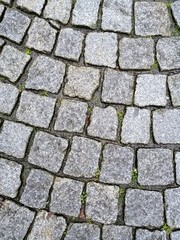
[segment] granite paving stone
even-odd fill
[[[138,229],[136,232],[136,240],[167,240],[167,236],[165,231],[161,231],[155,230],[156,231],[151,231],[144,229]]]
[[[41,14],[45,1],[46,0],[32,0],[34,1],[28,0],[17,0],[16,5],[17,3],[17,6],[29,12],[35,13],[39,15]]]
[[[175,19],[179,27],[180,27],[180,1],[176,1],[176,2],[171,3],[172,12]]]
[[[132,233],[132,229],[131,227],[123,226],[108,225],[104,225],[103,227],[103,231],[102,238],[104,240],[110,240],[114,239],[115,240],[132,240],[133,238]]]
[[[176,74],[174,75],[170,75],[168,78],[168,84],[171,96],[173,106],[175,107],[179,107],[180,105],[180,74]]]
[[[172,232],[171,235],[171,240],[179,240],[180,238],[180,231],[174,231],[176,232]]]
[[[179,184],[180,186],[180,152],[176,152],[175,157],[176,171],[176,180],[177,184]]]

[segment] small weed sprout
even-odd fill
[[[123,202],[125,194],[125,189],[121,187],[119,190],[119,197]]]
[[[138,172],[136,168],[133,168],[132,173],[132,180],[133,182],[137,182],[138,178]]]
[[[122,121],[124,116],[124,112],[123,111],[119,111],[117,112],[118,120],[121,121]]]
[[[180,34],[180,27],[178,26],[177,26],[173,29],[172,34],[175,36],[179,36]]]
[[[151,71],[153,71],[159,68],[157,67],[159,66],[157,61],[155,61],[151,66]]]
[[[48,96],[48,92],[47,91],[43,91],[39,94],[42,96]]]
[[[84,204],[86,203],[87,195],[87,193],[83,192],[81,195],[81,203]]]
[[[167,8],[171,8],[171,6],[172,2],[170,1],[171,2],[167,2],[165,3]]]
[[[96,180],[99,180],[100,173],[100,169],[98,168],[95,173],[95,176]]]
[[[170,235],[173,230],[173,228],[168,226],[165,222],[162,227],[162,230],[166,231],[167,235]]]
[[[24,91],[25,89],[25,83],[21,83],[18,88],[20,92]]]
[[[28,48],[27,49],[26,47],[25,52],[27,55],[31,55],[32,54],[32,50]]]

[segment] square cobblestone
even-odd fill
[[[176,107],[180,106],[180,74],[175,74],[177,75],[172,75],[168,77],[168,84],[170,91],[172,102],[173,106]]]
[[[101,143],[94,140],[89,139],[75,136],[73,139],[72,145],[71,146],[71,150],[68,156],[66,164],[64,169],[64,173],[70,175],[77,177],[84,177],[89,178],[95,176],[98,166],[101,150]]]
[[[127,225],[139,227],[153,227],[158,228],[162,226],[164,221],[163,216],[163,198],[161,193],[159,192],[142,190],[134,189],[129,189],[126,194],[125,207],[125,224]]]
[[[41,96],[24,90],[21,96],[19,107],[16,114],[17,119],[21,121],[25,122],[38,127],[42,127],[46,128],[49,126],[51,119],[53,115],[56,99],[50,98],[45,96]]]
[[[105,225],[103,226],[103,230],[102,239],[105,240],[130,240],[134,239],[132,237],[132,228],[124,226],[107,225]]]
[[[0,152],[4,152],[6,154],[11,155],[18,158],[23,158],[25,154],[25,152],[30,135],[32,131],[32,128],[30,127],[25,126],[24,124],[7,121],[4,121],[3,126],[2,124],[2,129],[0,133]]]
[[[168,149],[164,149],[159,148],[155,149],[139,149],[138,152],[137,156],[138,160],[138,180],[139,184],[144,185],[164,185],[173,184],[174,182],[174,175],[173,156],[173,152]]]
[[[180,231],[174,231],[176,232],[172,232],[171,235],[171,240],[179,240],[180,238]]]
[[[46,172],[40,170],[34,169],[32,169],[26,181],[25,189],[24,190],[21,197],[20,202],[26,205],[27,206],[39,209],[40,208],[45,208],[45,207],[47,203],[49,191],[51,186],[53,182],[53,176],[52,176]]]
[[[132,39],[134,38],[124,38],[120,40],[119,47],[120,55],[119,60],[119,64],[121,69],[150,69],[154,62],[154,55],[153,51],[154,46],[154,42],[152,39],[138,38]]]
[[[29,155],[28,162],[46,169],[53,172],[58,172],[60,168],[65,155],[68,144],[67,140],[63,139],[64,138],[54,136],[50,134],[42,132],[38,132],[35,137],[34,142]]]
[[[105,33],[100,33],[92,32],[94,33],[89,33],[86,38],[85,57],[85,62],[91,64],[101,66],[105,66],[109,67],[114,68],[116,67],[117,55],[118,45],[117,34],[113,33],[103,32]]]
[[[0,75],[9,78],[10,81],[13,82],[17,81],[20,76],[23,72],[24,69],[26,65],[29,62],[30,58],[31,57],[25,54],[13,47],[5,45],[0,55]]]
[[[48,91],[54,93],[58,93],[59,90],[63,81],[65,73],[65,64],[61,62],[42,55],[39,55],[35,60],[29,70],[28,75],[26,82],[26,88],[39,90],[43,90]]]
[[[179,27],[180,27],[180,1],[176,1],[176,2],[171,3],[171,7],[173,15]]]
[[[119,72],[111,69],[107,69],[105,73],[105,76],[103,84],[102,97],[102,101],[110,103],[124,104],[129,105],[132,103],[133,93],[134,82],[134,78],[131,74],[123,72]]]
[[[180,152],[176,152],[175,156],[176,170],[176,180],[177,184],[179,184],[180,186]]]
[[[167,240],[166,233],[165,231],[157,231],[159,230],[154,231],[150,231],[143,229],[138,229],[136,232],[136,240]]]
[[[54,182],[53,190],[51,196],[51,203],[50,208],[51,212],[54,212],[71,216],[78,217],[81,206],[81,195],[83,188],[83,183],[78,181],[66,178],[60,178],[60,177],[55,179],[55,184]]]
[[[32,0],[34,1],[28,0],[17,0],[17,6],[28,11],[28,12],[32,12],[37,14],[40,15],[42,11],[45,1],[46,0]]]

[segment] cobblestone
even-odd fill
[[[130,227],[122,226],[108,225],[104,225],[103,228],[103,232],[102,239],[105,240],[110,240],[114,239],[121,240],[127,239],[125,240],[130,240],[134,239],[132,237],[132,229]]]
[[[180,238],[180,231],[175,231],[177,232],[172,232],[171,235],[171,240],[179,240]]]
[[[180,152],[177,152],[175,155],[176,170],[176,181],[180,186]]]
[[[179,27],[180,27],[180,1],[175,1],[177,2],[173,2],[171,5],[172,10],[173,14],[174,17]]]
[[[163,240],[167,240],[166,233],[165,231],[157,231],[159,230],[154,231],[150,231],[143,229],[138,229],[136,233],[136,239],[139,240],[156,240],[160,239]]]
[[[17,6],[18,6],[23,9],[27,10],[28,12],[32,12],[37,14],[40,15],[42,11],[45,1],[46,0],[36,0],[32,1],[28,0],[17,0]]]
[[[180,106],[180,74],[174,74],[176,75],[172,75],[168,77],[168,84],[170,91],[172,102],[173,106],[176,107]]]

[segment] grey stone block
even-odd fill
[[[176,1],[176,2],[171,3],[172,12],[175,19],[179,27],[180,27],[180,1]]]
[[[173,106],[176,107],[180,106],[180,74],[175,74],[177,75],[170,75],[168,78],[168,84],[170,91],[172,102]]]
[[[17,0],[16,5],[17,3],[17,6],[28,11],[28,12],[32,12],[37,14],[40,15],[42,11],[45,1],[46,0],[32,0],[34,1],[28,0]]]
[[[176,152],[175,156],[176,170],[176,180],[177,184],[179,184],[180,186],[180,152]]]
[[[105,240],[130,240],[134,239],[132,237],[132,228],[125,226],[106,225],[103,226],[103,230],[102,239]]]
[[[159,231],[157,230],[153,231],[149,231],[145,229],[138,229],[136,232],[136,240],[167,240],[166,232],[164,231]]]
[[[176,232],[172,232],[171,235],[171,240],[179,240],[180,238],[180,231],[174,231]]]

